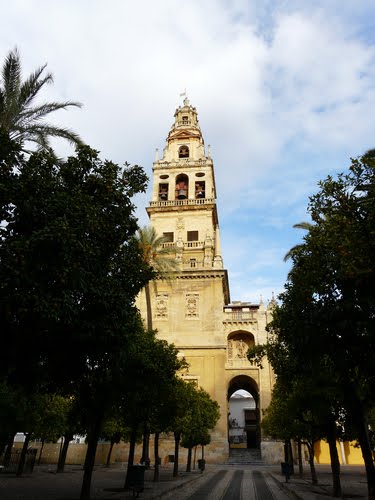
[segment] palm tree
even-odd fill
[[[138,229],[137,236],[139,245],[142,250],[145,262],[152,267],[158,277],[162,279],[171,279],[171,272],[178,270],[178,262],[174,257],[176,253],[176,247],[164,245],[168,240],[165,236],[158,236],[155,230],[152,226],[145,226],[142,228]],[[145,286],[146,308],[146,316],[147,330],[152,331],[152,314],[150,288],[150,284],[148,282]],[[156,283],[154,280],[154,284],[156,287]]]
[[[294,246],[285,254],[285,255],[283,259],[285,263],[287,261],[295,255],[298,251],[303,245],[304,244],[298,244]],[[307,230],[305,231],[310,231],[313,226],[314,225],[308,222],[301,222],[293,225],[293,228],[297,228]]]
[[[25,142],[32,142],[37,144],[40,149],[45,149],[49,147],[49,137],[56,137],[64,138],[74,144],[82,144],[81,138],[71,130],[55,126],[44,122],[45,117],[49,114],[60,109],[65,109],[71,106],[81,107],[80,103],[71,101],[61,102],[51,102],[39,104],[35,104],[35,99],[44,85],[52,83],[54,78],[51,73],[43,74],[47,64],[40,67],[23,82],[21,78],[21,65],[19,52],[16,47],[5,58],[0,78],[0,128],[4,129],[9,135],[10,139],[20,143],[22,147]]]
[[[142,251],[145,262],[152,267],[157,277],[164,279],[171,279],[171,272],[178,270],[178,263],[175,258],[176,252],[176,247],[165,245],[168,240],[165,236],[158,236],[155,230],[152,226],[145,226],[138,229],[137,234],[138,244]],[[152,309],[151,302],[150,283],[148,282],[145,286],[146,310],[146,325],[148,331],[152,331]],[[147,420],[144,427],[143,436],[142,456],[141,461],[149,464],[149,441],[150,431]],[[156,291],[156,282],[154,279],[153,283]],[[158,437],[155,433],[155,440],[157,441]]]

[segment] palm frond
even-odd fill
[[[36,107],[32,108],[28,108],[23,110],[20,115],[23,119],[27,119],[32,118],[33,120],[37,120],[41,118],[52,112],[62,109],[66,109],[67,107],[72,106],[81,108],[82,104],[78,102],[70,101],[60,102],[54,102],[46,103]]]
[[[42,80],[40,78],[46,66],[46,64],[39,68],[26,79],[21,85],[19,93],[19,104],[22,108],[29,106],[32,101],[36,96],[43,86],[47,84],[53,83],[53,75],[49,72]]]
[[[2,84],[5,97],[6,101],[12,102],[17,96],[20,88],[21,76],[21,72],[20,57],[17,48],[16,48],[8,54],[5,60],[2,71]]]
[[[298,244],[294,246],[285,254],[285,255],[283,259],[284,262],[286,262],[294,256],[292,255],[296,255],[301,248],[302,248],[303,244]],[[303,221],[295,224],[294,223],[293,228],[304,229],[302,230],[310,231],[314,225],[309,222]]]
[[[4,101],[4,93],[0,87],[0,125],[1,123],[1,116],[3,115],[5,102]]]
[[[34,142],[42,149],[45,147],[49,149],[50,145],[48,137],[57,137],[66,139],[72,144],[83,144],[83,142],[79,135],[69,129],[46,124],[34,124],[36,125],[20,126],[16,126],[10,134],[11,139],[20,142],[25,142],[27,141]]]
[[[158,235],[152,226],[145,226],[139,229],[137,234],[139,245],[143,253],[145,261],[155,269],[160,278],[169,278],[171,273],[179,269],[179,264],[176,259],[176,253],[179,251],[174,247],[163,245],[168,242],[167,238]]]
[[[73,106],[82,107],[81,103],[72,101],[44,103],[37,106],[32,106],[32,102],[44,86],[53,82],[53,77],[51,73],[43,74],[47,64],[40,67],[35,71],[22,83],[21,78],[21,67],[20,56],[16,48],[7,55],[4,63],[2,73],[2,80],[0,84],[0,126],[9,133],[10,138],[20,143],[27,141],[35,142],[40,149],[49,148],[49,137],[60,137],[66,139],[73,144],[84,144],[78,134],[67,128],[58,127],[41,122],[47,115],[55,111]]]
[[[12,122],[12,118],[17,111],[17,99],[21,78],[21,70],[18,51],[15,49],[11,51],[6,58],[2,70],[2,79],[1,83],[2,89],[2,111],[0,117],[0,126],[7,130],[9,129]]]

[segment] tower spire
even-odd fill
[[[212,158],[205,155],[204,140],[200,127],[196,108],[191,105],[187,99],[186,90],[183,94],[185,97],[183,106],[178,107],[174,114],[174,121],[169,132],[161,160],[156,154],[153,169],[153,190],[152,199],[147,210],[151,223],[155,228],[158,234],[168,235],[169,241],[167,246],[178,249],[183,270],[193,267],[203,269],[223,269],[223,264],[220,245],[220,236],[216,203],[216,190]]]

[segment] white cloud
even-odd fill
[[[281,291],[287,270],[279,259],[302,236],[291,229],[292,224],[305,219],[307,196],[316,190],[316,181],[327,174],[345,168],[349,158],[372,146],[375,129],[372,114],[375,102],[374,36],[371,24],[375,9],[372,1],[319,0],[315,2],[247,0],[194,0],[187,2],[141,0],[136,2],[86,0],[61,2],[14,0],[2,7],[2,28],[0,32],[0,60],[16,44],[20,49],[26,74],[45,62],[55,76],[55,85],[48,90],[49,99],[72,99],[84,102],[84,109],[56,114],[55,121],[78,131],[88,143],[119,164],[125,161],[142,164],[150,175],[155,147],[163,148],[181,92],[186,87],[192,104],[197,107],[206,144],[211,144],[215,166],[225,263],[229,267],[233,298],[258,295],[257,286],[265,293]],[[143,207],[138,207],[141,222],[146,222]],[[140,204],[146,204],[147,196],[136,198]],[[61,155],[72,150],[63,144]]]

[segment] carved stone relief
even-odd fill
[[[177,219],[176,225],[176,229],[179,230],[183,230],[185,226],[184,224],[184,220],[182,216],[179,216]]]
[[[253,340],[243,335],[243,338],[237,336],[227,341],[227,361],[230,366],[236,366],[241,367],[246,366],[250,363],[247,358],[247,353],[250,345],[253,345]]]
[[[199,294],[198,294],[188,293],[190,294],[186,294],[185,316],[187,318],[198,318],[199,316]]]
[[[168,294],[163,293],[159,293],[156,297],[156,306],[155,317],[159,319],[167,319],[168,317]]]

